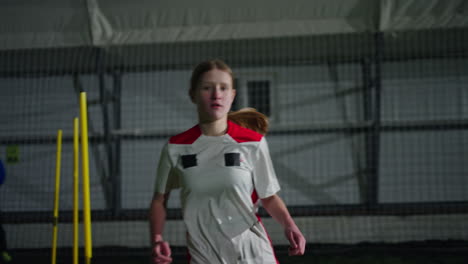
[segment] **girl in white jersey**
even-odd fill
[[[233,87],[233,77],[231,69],[221,60],[211,60],[200,63],[193,71],[189,93],[191,100],[197,107],[199,120],[198,124],[186,131],[171,138],[163,148],[158,166],[155,191],[151,205],[150,220],[153,257],[153,263],[164,264],[172,262],[170,246],[162,237],[164,223],[166,216],[166,202],[172,189],[181,188],[181,197],[183,217],[187,231],[187,243],[191,264],[235,264],[239,263],[258,264],[273,264],[278,263],[268,236],[256,213],[259,199],[268,213],[284,227],[284,233],[290,244],[289,255],[304,255],[306,240],[294,222],[281,198],[276,194],[280,188],[272,165],[267,143],[264,137],[268,127],[267,117],[251,109],[229,112],[236,93]]]

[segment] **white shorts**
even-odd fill
[[[191,258],[190,264],[273,264],[277,264],[277,262],[272,245],[264,228],[261,222],[256,222],[251,228],[238,235],[231,239],[231,241],[224,244],[224,246],[220,243],[213,244],[210,248],[204,245],[202,250],[193,243],[194,241],[189,238],[188,241],[188,245]]]

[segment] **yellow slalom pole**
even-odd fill
[[[79,254],[79,138],[78,140],[79,132],[79,122],[78,118],[74,118],[73,146],[73,264],[78,264]]]
[[[60,180],[61,161],[62,143],[62,130],[58,130],[57,137],[57,142],[56,163],[55,186],[54,208],[53,215],[53,228],[52,251],[52,264],[56,264],[57,248],[58,223],[59,209],[59,202]]]
[[[85,92],[80,92],[80,114],[81,132],[82,164],[83,186],[83,197],[84,227],[85,249],[85,254],[86,264],[91,263],[92,253],[91,221],[90,199],[89,178],[88,135],[87,112],[87,101]]]

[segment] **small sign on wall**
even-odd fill
[[[19,149],[18,145],[8,145],[6,148],[6,163],[9,164],[14,164],[19,162]]]

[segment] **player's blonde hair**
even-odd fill
[[[264,135],[267,133],[269,124],[268,121],[268,117],[253,108],[244,108],[237,111],[232,111],[228,113],[228,120],[238,124],[243,127],[256,131],[256,132]],[[198,85],[203,74],[211,70],[215,69],[223,71],[227,73],[231,76],[232,86],[234,90],[234,76],[231,68],[223,61],[219,59],[212,59],[199,63],[194,69],[190,81],[189,95],[193,102],[195,94],[196,89]]]

